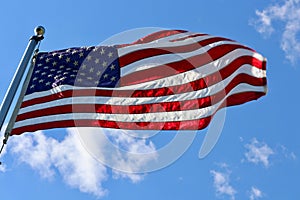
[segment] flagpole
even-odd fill
[[[11,82],[3,101],[0,108],[0,130],[1,130],[11,106],[12,103],[18,89],[27,67],[29,63],[37,45],[38,45],[40,41],[44,39],[43,35],[45,31],[44,27],[40,26],[39,26],[35,28],[35,35],[30,38],[29,42],[25,51],[20,61],[17,69]],[[3,144],[5,144],[6,143],[9,136],[10,132],[5,131],[5,139],[3,140]],[[20,108],[16,106],[14,111],[8,124],[12,124],[11,120],[15,120],[13,114]],[[0,150],[0,154],[1,154],[3,147]],[[21,99],[21,97],[21,93],[19,99]]]

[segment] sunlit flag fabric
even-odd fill
[[[207,127],[213,116],[220,108],[240,104],[257,99],[266,94],[266,65],[264,57],[252,49],[229,39],[209,35],[177,30],[164,30],[153,33],[130,44],[72,48],[50,52],[41,53],[37,55],[32,76],[11,134],[18,134],[53,128],[74,127],[95,127],[136,130],[199,130]]]

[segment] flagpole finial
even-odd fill
[[[43,36],[45,32],[45,28],[42,26],[37,26],[34,30],[34,31],[37,37],[38,36]]]

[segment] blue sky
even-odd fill
[[[76,200],[97,199],[144,199],[148,200],[157,199],[231,199],[266,199],[279,200],[284,199],[295,200],[300,198],[299,182],[300,174],[300,140],[298,124],[299,98],[298,88],[300,77],[299,65],[300,61],[300,2],[296,0],[268,1],[254,0],[250,1],[226,0],[197,1],[193,0],[180,1],[176,0],[170,1],[95,1],[63,1],[53,0],[48,2],[34,1],[1,1],[0,12],[0,42],[1,46],[0,51],[0,99],[3,99],[17,66],[35,26],[42,25],[46,28],[45,38],[41,45],[42,52],[71,47],[96,45],[113,35],[130,29],[146,27],[155,27],[183,29],[231,38],[255,49],[267,58],[268,94],[259,100],[227,109],[226,120],[219,141],[211,153],[202,160],[197,157],[207,129],[199,131],[191,145],[179,159],[162,169],[144,174],[124,174],[102,165],[91,157],[83,148],[76,133],[72,129],[46,131],[11,137],[1,159],[4,163],[0,168],[0,184],[1,198],[13,200],[26,199],[72,199]],[[116,140],[129,149],[134,147],[146,150],[154,150],[170,140],[171,135],[156,135],[153,142],[137,141],[121,134]],[[137,163],[130,160],[123,165],[130,168]]]

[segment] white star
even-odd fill
[[[100,54],[102,55],[106,52],[105,51],[102,47]]]
[[[83,70],[87,68],[87,65],[83,64],[81,67]]]
[[[113,81],[117,80],[115,79],[117,78],[113,76],[110,80]]]
[[[110,59],[113,55],[113,52],[109,52],[108,56]]]
[[[102,66],[105,67],[107,66],[107,62],[105,61],[103,61]]]
[[[101,71],[97,71],[97,76],[99,76],[103,73]]]
[[[110,67],[111,70],[114,70],[115,69],[115,65],[113,63]]]
[[[96,60],[95,60],[96,65],[97,64],[101,61],[97,58]]]

